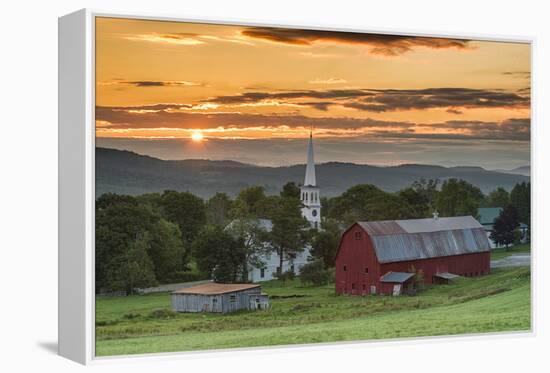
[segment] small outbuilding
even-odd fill
[[[268,295],[261,293],[261,286],[257,284],[233,284],[207,283],[185,288],[172,292],[172,308],[178,312],[199,312],[226,313],[244,309],[253,310],[265,309],[269,308],[269,302]]]
[[[402,272],[394,272],[390,271],[384,275],[380,278],[380,293],[384,294],[401,295],[402,293],[409,292],[412,288],[413,283],[414,273]]]

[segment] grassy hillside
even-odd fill
[[[490,275],[477,278],[462,278],[452,285],[431,287],[414,297],[367,296],[363,297],[335,296],[333,285],[320,287],[304,287],[297,280],[285,284],[275,281],[263,284],[263,291],[271,296],[272,310],[255,312],[243,311],[227,315],[209,314],[175,314],[170,309],[170,295],[166,293],[114,298],[97,298],[96,305],[96,352],[97,356],[239,347],[393,338],[455,334],[527,330],[531,328],[530,311],[530,270],[526,268],[492,270]]]
[[[501,259],[514,254],[525,253],[530,253],[531,246],[530,243],[524,243],[526,244],[521,244],[513,246],[507,249],[505,248],[499,248],[491,250],[491,260],[496,260]]]

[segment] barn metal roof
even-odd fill
[[[246,290],[261,287],[257,284],[233,284],[211,283],[207,283],[176,290],[171,294],[190,294],[213,295],[222,294],[227,293]]]
[[[384,263],[423,259],[489,251],[490,247],[486,234],[480,223],[470,216],[454,217],[402,220],[363,222],[357,222],[370,236],[379,262]]]
[[[381,283],[382,282],[397,283],[403,283],[405,282],[414,276],[414,273],[400,272],[388,272],[380,278]]]

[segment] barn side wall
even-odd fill
[[[218,313],[222,312],[222,295],[210,295],[188,294],[172,294],[172,309],[178,312],[211,312]]]
[[[380,270],[380,266],[377,259],[370,239],[368,235],[358,224],[354,224],[341,238],[340,246],[336,260],[336,294],[364,295],[377,292],[379,286]]]
[[[490,270],[490,252],[484,252],[480,253],[475,253],[452,256],[441,257],[418,260],[410,261],[398,262],[381,264],[381,269],[384,274],[391,271],[398,272],[410,272],[413,266],[417,271],[422,270],[424,277],[424,283],[429,284],[433,283],[433,277],[436,273],[447,272],[466,277],[471,277],[488,274]]]

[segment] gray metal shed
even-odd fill
[[[261,294],[261,286],[256,284],[230,284],[208,283],[177,290],[172,293],[172,308],[178,312],[203,312],[226,313],[244,309],[255,310],[269,308],[269,302],[267,294]]]

